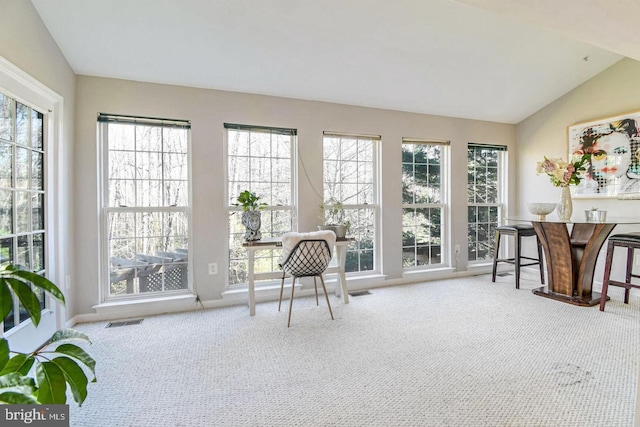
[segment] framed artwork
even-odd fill
[[[625,193],[640,193],[640,112],[636,112],[573,125],[568,127],[568,160],[586,153],[591,153],[591,160],[588,164],[580,184],[571,188],[573,197],[595,198],[612,197],[623,197]]]

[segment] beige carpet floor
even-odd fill
[[[88,398],[81,408],[71,404],[71,426],[560,426],[633,426],[640,347],[640,299],[633,292],[630,305],[623,305],[621,289],[613,289],[607,311],[578,307],[533,295],[529,289],[539,286],[533,273],[525,273],[520,291],[515,289],[513,276],[503,276],[492,284],[488,275],[384,288],[371,289],[371,294],[352,298],[347,306],[331,294],[335,318],[332,322],[322,299],[317,307],[313,297],[295,300],[291,328],[287,328],[287,309],[277,312],[277,302],[258,303],[256,317],[250,317],[246,305],[148,317],[139,325],[105,328],[107,322],[76,325],[94,341],[88,350],[97,360],[98,383],[89,385]]]

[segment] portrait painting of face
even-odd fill
[[[632,155],[630,145],[630,141],[627,135],[619,132],[614,132],[607,135],[603,135],[598,138],[594,144],[595,152],[591,159],[592,172],[596,177],[608,179],[619,177],[625,175],[631,163]]]
[[[636,187],[640,188],[640,156],[640,112],[631,114],[574,125],[568,127],[569,157],[579,157],[586,154],[590,155],[589,163],[579,185],[572,189],[572,195],[580,197],[614,197],[620,193]]]

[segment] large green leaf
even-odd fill
[[[25,405],[38,404],[37,399],[33,398],[31,394],[25,394],[17,392],[0,392],[0,404],[16,404]]]
[[[40,302],[31,288],[25,283],[17,279],[5,277],[5,280],[9,285],[13,291],[18,297],[20,301],[32,320],[35,326],[38,326],[40,320],[41,312]]]
[[[77,362],[65,356],[61,356],[51,360],[62,370],[62,371],[66,380],[70,387],[75,401],[81,406],[87,395],[87,387],[88,381],[84,372]]]
[[[27,375],[29,372],[35,361],[35,357],[25,354],[20,353],[10,359],[5,365],[0,373],[2,375],[14,372],[23,375]]]
[[[6,319],[10,312],[12,307],[12,295],[10,291],[8,283],[7,284],[3,276],[0,279],[0,319]]]
[[[65,305],[65,299],[63,294],[59,288],[52,282],[43,276],[26,270],[22,270],[13,268],[8,270],[11,275],[25,280],[32,283],[35,286],[42,289],[47,292],[52,296]]]
[[[57,347],[55,350],[56,353],[61,353],[79,360],[90,369],[94,377],[92,382],[96,382],[95,373],[95,366],[96,362],[92,357],[81,348],[73,344],[66,343]]]
[[[38,401],[43,404],[62,404],[66,403],[66,382],[64,374],[58,365],[50,360],[46,362],[38,363],[36,367],[36,376],[38,385],[37,398]]]
[[[52,336],[50,341],[51,343],[64,340],[77,339],[83,340],[89,343],[91,343],[87,335],[74,329],[68,328],[66,329],[62,329],[55,332]]]
[[[4,338],[0,338],[0,371],[1,371],[9,360],[9,352],[10,354],[8,341]]]

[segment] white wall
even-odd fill
[[[57,45],[50,35],[30,1],[24,0],[0,0],[0,55],[64,98],[62,115],[63,117],[62,138],[59,142],[58,153],[61,166],[59,189],[51,195],[56,198],[57,212],[61,219],[59,230],[61,253],[56,254],[62,260],[53,278],[66,294],[67,304],[66,320],[73,316],[75,303],[74,297],[75,273],[73,232],[74,212],[72,208],[73,188],[73,153],[75,82],[76,77]],[[71,291],[66,291],[62,285],[68,275],[71,280]]]
[[[322,189],[322,131],[338,131],[382,136],[382,175],[381,179],[382,231],[382,271],[391,280],[402,276],[401,255],[401,137],[431,138],[451,141],[453,195],[452,199],[453,233],[452,243],[466,247],[467,232],[466,187],[466,146],[469,141],[508,145],[513,151],[515,126],[511,125],[399,112],[334,104],[228,92],[82,76],[78,76],[76,107],[76,220],[78,281],[83,284],[77,313],[92,313],[91,306],[98,303],[98,265],[97,170],[96,116],[98,112],[192,120],[193,225],[194,233],[189,253],[194,255],[194,279],[201,298],[205,300],[219,299],[227,284],[225,274],[208,276],[207,263],[218,262],[221,273],[225,272],[228,248],[223,139],[225,122],[293,128],[298,130],[299,153],[315,188]],[[313,230],[317,224],[318,207],[321,203],[303,173],[299,169],[299,230]],[[462,259],[462,270],[466,265],[466,259]]]
[[[640,62],[629,59],[624,59],[528,118],[516,126],[518,183],[517,188],[517,208],[522,215],[527,213],[524,203],[528,201],[558,201],[560,193],[559,188],[553,187],[546,175],[535,176],[536,162],[543,160],[543,156],[567,158],[568,150],[567,128],[574,124],[636,111],[640,111]],[[607,210],[609,214],[619,217],[636,217],[640,222],[640,201],[623,201],[615,199],[573,199],[573,218],[584,217],[584,210],[597,207]],[[598,283],[602,280],[605,244],[601,251],[596,270],[595,279]],[[640,230],[640,224],[635,226],[618,226],[612,233]],[[616,268],[614,276],[620,278],[620,268]],[[624,261],[617,257],[613,260]]]
[[[451,141],[451,186],[453,190],[450,213],[452,218],[451,243],[466,247],[466,144],[470,141],[509,145],[510,182],[515,182],[515,127],[511,125],[332,104],[200,89],[80,76],[76,77],[29,1],[21,0],[0,0],[0,50],[1,55],[64,97],[64,120],[61,156],[63,167],[59,214],[64,218],[60,232],[64,238],[62,246],[63,268],[59,277],[71,276],[71,289],[68,293],[67,320],[76,315],[94,313],[92,306],[98,303],[98,221],[96,114],[100,112],[188,119],[192,121],[193,165],[193,228],[194,280],[203,300],[218,300],[227,286],[226,275],[208,276],[206,265],[216,261],[223,268],[227,257],[227,246],[223,146],[223,122],[297,128],[301,157],[316,188],[322,188],[322,132],[326,130],[382,135],[381,213],[382,231],[381,241],[382,271],[389,279],[401,279],[401,137],[431,138]],[[320,202],[301,171],[299,177],[299,229],[313,229],[317,222],[317,208]],[[466,255],[464,250],[460,255],[459,269],[466,270]]]

